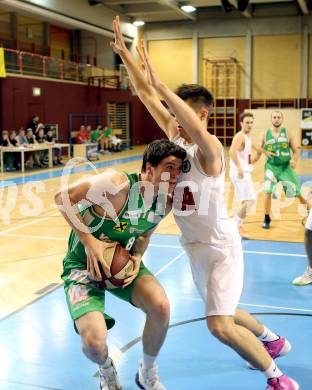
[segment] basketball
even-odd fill
[[[130,259],[130,255],[128,251],[123,247],[117,243],[111,247],[105,249],[103,253],[103,257],[105,262],[109,268],[109,274],[106,274],[100,266],[102,277],[101,286],[110,289],[119,288],[123,286],[124,280],[127,276],[127,273],[133,271],[133,263]]]

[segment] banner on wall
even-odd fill
[[[301,146],[304,148],[312,148],[312,129],[301,129]]]
[[[0,77],[6,77],[5,61],[4,56],[4,49],[2,48],[0,48]]]
[[[301,110],[301,129],[312,129],[312,109],[306,108],[302,109]]]

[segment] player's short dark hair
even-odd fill
[[[243,122],[246,117],[249,117],[254,118],[254,115],[250,112],[244,112],[240,114],[240,122]]]
[[[149,163],[155,168],[164,158],[171,156],[177,157],[183,161],[186,156],[186,151],[182,148],[174,143],[166,139],[161,139],[159,140],[155,140],[150,143],[145,150],[143,155],[143,159],[141,171],[144,172],[146,171],[146,164]]]
[[[196,84],[181,84],[183,85],[179,86],[175,92],[182,100],[190,100],[194,103],[200,103],[206,106],[207,107],[211,106],[213,102],[213,97],[211,93],[204,87],[200,85]]]

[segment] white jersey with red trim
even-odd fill
[[[198,242],[205,243],[216,246],[229,246],[239,244],[241,240],[238,231],[237,227],[232,219],[228,217],[224,199],[225,161],[223,151],[222,156],[223,163],[221,173],[216,176],[209,176],[205,174],[196,155],[198,148],[197,144],[185,144],[184,138],[176,137],[172,140],[187,151],[187,156],[183,164],[182,172],[174,192],[173,207],[173,212],[176,222],[182,232],[181,243],[186,244]]]
[[[237,151],[237,156],[241,167],[244,172],[250,172],[254,169],[251,163],[251,157],[252,143],[250,137],[246,134],[241,131],[236,134],[242,133],[244,136],[244,149],[240,151]],[[232,159],[230,159],[230,168],[233,169],[237,170],[237,166],[236,165]]]

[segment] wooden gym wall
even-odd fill
[[[302,45],[300,34],[286,34],[284,35],[256,35],[252,37],[252,62],[251,66],[252,82],[252,98],[270,99],[275,98],[295,98],[300,97],[300,89],[302,81],[301,67]],[[169,40],[154,40],[148,41],[148,49],[153,62],[162,79],[173,89],[183,82],[192,82],[192,67],[193,41],[189,39],[173,39]],[[239,89],[238,98],[246,98],[246,84],[249,76],[246,71],[247,37],[216,37],[199,39],[198,56],[198,74],[199,84],[203,79],[203,70],[202,57],[234,56],[239,60]],[[312,99],[312,34],[309,36],[309,56],[308,97]]]
[[[203,83],[204,75],[204,65],[202,59],[205,58],[223,57],[227,57],[231,56],[236,58],[239,62],[238,73],[238,79],[239,85],[238,90],[238,94],[237,98],[245,98],[246,69],[246,37],[222,37],[220,38],[208,38],[200,39],[199,44],[199,83]]]
[[[180,39],[178,40],[172,40],[150,41],[148,43],[148,50],[152,61],[160,75],[162,80],[173,90],[182,83],[192,83],[192,39]]]

